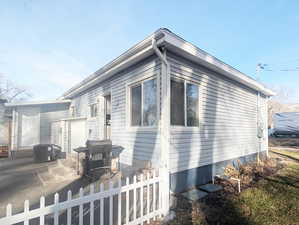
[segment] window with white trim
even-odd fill
[[[76,115],[75,106],[71,106],[70,109],[70,115],[71,117],[75,117]]]
[[[148,79],[134,84],[134,85],[130,86],[130,126],[141,126],[148,127],[157,125],[157,82],[156,78],[151,78],[153,79]]]
[[[171,125],[178,126],[199,127],[199,88],[197,84],[185,80],[173,78],[171,80]]]
[[[90,107],[90,117],[92,118],[97,117],[98,113],[98,105],[96,102],[95,104],[91,104]]]

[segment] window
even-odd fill
[[[98,113],[98,104],[95,103],[95,104],[90,105],[90,117],[97,117]]]
[[[172,78],[171,81],[171,125],[182,126],[188,126],[192,127],[199,126],[199,115],[198,111],[199,105],[199,94],[198,85],[188,82],[184,80],[176,79]]]
[[[149,79],[151,80],[146,80],[135,85],[130,87],[131,101],[130,111],[131,121],[131,126],[155,126],[157,123],[157,84],[156,79]]]
[[[70,113],[71,117],[75,117],[76,113],[75,111],[75,107],[73,106],[71,106],[70,109]]]

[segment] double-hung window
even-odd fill
[[[156,78],[151,78],[153,79],[148,79],[137,83],[131,86],[130,87],[130,125],[133,126],[156,126],[157,124],[157,82]]]
[[[182,126],[195,127],[199,126],[199,88],[197,84],[185,80],[173,78],[171,80],[171,125],[178,126]]]
[[[95,104],[91,104],[90,107],[90,117],[92,118],[97,117],[98,113],[98,105],[96,102]]]

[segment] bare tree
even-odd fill
[[[9,102],[17,101],[21,101],[31,97],[31,95],[26,88],[15,84],[13,82],[6,79],[5,78],[3,74],[0,74],[0,97],[1,99],[5,99]]]

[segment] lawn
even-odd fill
[[[201,202],[185,204],[185,212],[182,208],[177,213],[177,218],[168,224],[174,225],[175,224],[209,224],[222,225],[226,224],[235,225],[241,224],[250,225],[292,225],[299,224],[299,153],[290,151],[283,151],[281,150],[276,153],[285,155],[286,158],[290,156],[291,160],[285,166],[285,167],[274,174],[270,176],[263,176],[255,183],[250,187],[238,194],[227,193],[224,191],[211,196],[207,199],[202,200]]]

